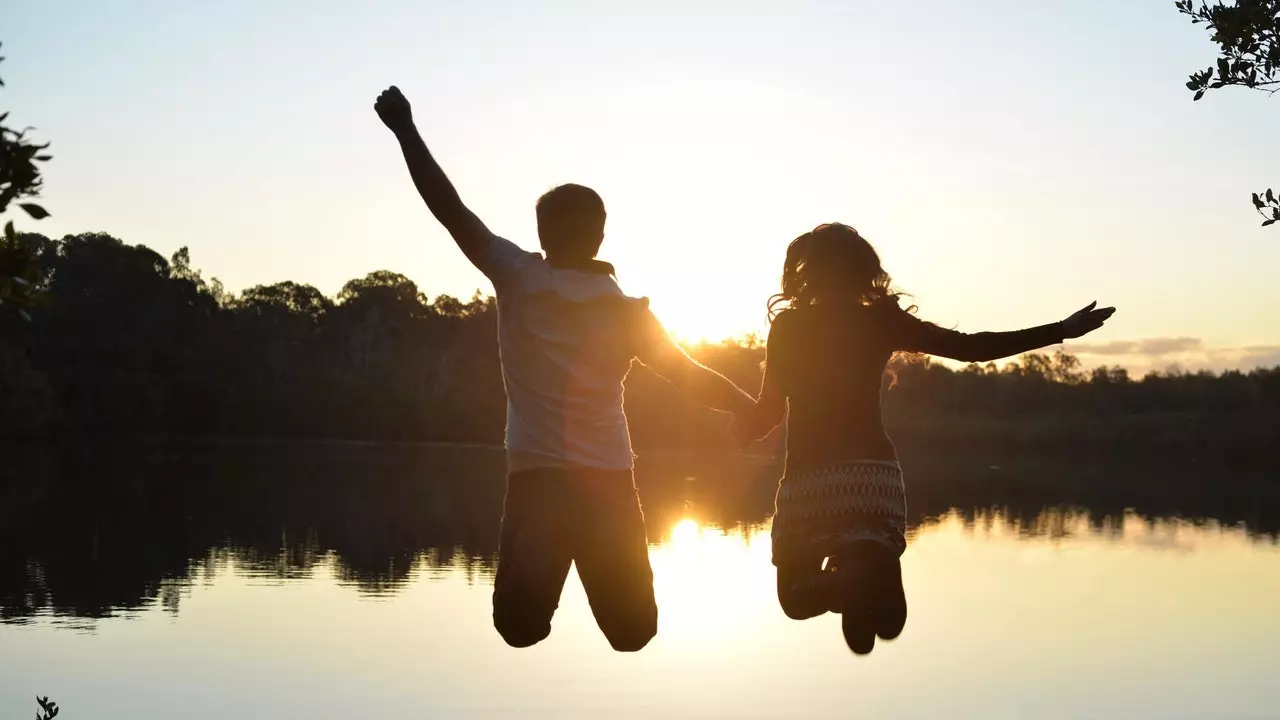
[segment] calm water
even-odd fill
[[[528,651],[507,648],[489,624],[492,558],[502,498],[502,456],[489,450],[380,446],[104,448],[71,456],[47,451],[9,452],[0,501],[0,718],[32,716],[35,694],[52,696],[64,709],[58,718],[689,717],[1275,718],[1280,699],[1275,680],[1280,654],[1280,567],[1274,483],[1238,474],[1221,478],[1131,468],[991,467],[984,463],[908,464],[908,486],[917,525],[903,564],[911,616],[902,637],[859,659],[845,649],[835,615],[797,623],[776,607],[768,535],[772,469],[759,462],[645,462],[640,473],[660,610],[660,635],[638,655],[614,654],[596,628],[577,578],[571,574],[550,639]]]

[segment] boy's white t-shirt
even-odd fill
[[[509,240],[493,235],[483,269],[494,284],[497,296],[499,345],[507,399],[506,446],[511,471],[541,467],[583,467],[624,471],[633,468],[633,455],[623,403],[623,382],[635,356],[637,311],[647,313],[647,299],[626,297],[612,276],[580,270],[553,268],[540,254],[524,251]]]

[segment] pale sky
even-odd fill
[[[1280,182],[1279,97],[1228,89],[1192,104],[1185,76],[1215,61],[1206,32],[1178,15],[1170,0],[973,0],[755,2],[511,0],[482,3],[235,1],[219,2],[41,0],[6,11],[0,107],[53,143],[43,202],[53,217],[21,226],[51,236],[98,229],[167,254],[189,245],[195,265],[233,290],[283,280],[308,282],[333,295],[346,280],[380,268],[403,272],[430,296],[491,291],[417,199],[393,139],[371,111],[377,92],[395,83],[408,95],[424,136],[468,203],[497,232],[536,251],[533,203],[540,193],[564,181],[596,187],[610,211],[602,257],[615,263],[625,291],[651,296],[654,309],[679,335],[717,337],[765,328],[764,302],[776,289],[785,247],[794,236],[824,221],[850,222],[876,245],[897,284],[914,295],[922,317],[967,331],[1009,329],[1058,320],[1094,298],[1121,311],[1084,346],[1088,364],[1224,366],[1280,363],[1280,228],[1260,228],[1247,195]]]

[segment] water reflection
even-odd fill
[[[773,469],[753,463],[693,466],[648,460],[639,480],[650,524],[660,632],[641,654],[614,654],[594,623],[580,584],[571,572],[550,639],[528,650],[509,650],[491,626],[489,598],[502,485],[500,456],[483,451],[353,447],[288,449],[259,447],[216,452],[198,448],[121,452],[25,461],[30,472],[0,482],[0,718],[26,712],[34,694],[53,696],[67,717],[613,717],[1039,717],[1274,717],[1274,670],[1280,639],[1280,550],[1267,509],[1268,485],[1235,473],[1228,485],[1151,469],[1151,479],[1122,467],[1087,486],[1052,468],[1017,474],[960,465],[908,466],[914,527],[902,568],[912,610],[904,635],[862,659],[848,653],[835,615],[797,622],[784,617],[775,597],[768,531]],[[1193,479],[1213,492],[1177,493]]]
[[[10,450],[0,492],[0,621],[18,622],[43,613],[89,620],[130,613],[152,604],[179,613],[187,589],[231,573],[258,582],[288,583],[322,576],[367,597],[391,596],[419,577],[460,577],[471,583],[491,582],[503,491],[502,454],[485,449],[347,445],[192,445],[116,445],[56,453],[46,449]],[[1082,486],[1078,467],[1065,482],[1052,467],[1013,473],[948,461],[943,467],[907,466],[914,537],[945,527],[991,538],[1085,539],[1179,549],[1197,532],[1236,533],[1252,542],[1273,543],[1278,519],[1267,482],[1233,472],[1233,485],[1180,482],[1169,468],[1148,471],[1158,477],[1146,482],[1129,467]],[[644,459],[637,472],[660,583],[680,576],[678,558],[713,541],[767,547],[776,468],[750,459],[684,460]],[[1212,518],[1198,521],[1145,519],[1165,515]]]

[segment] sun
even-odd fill
[[[674,339],[681,344],[687,346],[695,346],[714,343],[726,338],[706,329],[699,330],[697,325],[686,325],[682,323],[674,327],[668,326],[668,330]]]
[[[647,298],[651,309],[674,338],[688,345],[707,343],[715,344],[752,333],[763,335],[769,326],[766,305],[774,284],[765,271],[752,272],[743,267],[744,258],[733,254],[710,262],[709,266],[699,265],[688,260],[673,262],[671,256],[683,257],[685,249],[669,246],[637,245],[647,251],[634,250],[621,261],[628,269],[624,289],[630,296]]]
[[[743,308],[732,307],[726,308],[723,304],[715,302],[663,302],[654,297],[650,306],[674,339],[687,346],[695,346],[705,344],[717,344],[728,340],[739,339],[753,333],[762,336],[763,328],[756,327],[760,323],[752,323],[751,312],[739,312]]]

